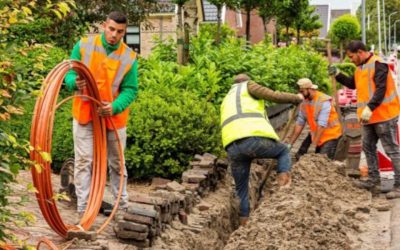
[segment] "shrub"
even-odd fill
[[[356,68],[356,66],[352,63],[342,63],[340,64],[335,64],[335,66],[337,66],[341,72],[348,76],[350,76],[354,75]]]
[[[145,90],[140,93],[139,97],[131,106],[131,112],[128,127],[128,131],[127,148],[125,152],[126,164],[129,171],[129,176],[137,178],[149,178],[153,176],[176,177],[182,173],[188,165],[189,161],[194,154],[206,152],[219,153],[220,146],[219,118],[216,108],[189,91],[170,86],[160,87],[158,89],[150,90]]]

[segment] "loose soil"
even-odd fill
[[[253,213],[247,226],[241,227],[233,233],[224,249],[305,249],[350,249],[360,244],[361,239],[357,236],[361,229],[360,224],[364,221],[368,220],[369,216],[371,201],[370,193],[351,186],[351,180],[344,176],[343,165],[334,163],[322,155],[312,154],[304,156],[293,166],[291,187],[287,189],[279,189],[276,185],[270,189],[270,194]]]
[[[400,214],[394,211],[378,212],[381,208],[391,204],[400,207],[400,203],[388,203],[384,198],[372,198],[370,193],[353,187],[351,179],[343,175],[344,169],[342,164],[330,161],[324,156],[312,154],[301,157],[300,161],[293,165],[291,187],[287,189],[279,189],[276,182],[274,173],[267,181],[267,185],[264,189],[264,196],[260,203],[256,206],[252,195],[252,205],[257,207],[252,213],[247,226],[238,228],[238,202],[234,195],[234,184],[229,173],[219,185],[217,191],[211,192],[202,199],[210,208],[202,211],[195,207],[188,217],[188,225],[184,225],[177,219],[167,226],[162,234],[154,243],[151,249],[306,249],[389,249],[398,225],[393,223],[395,217],[400,219]],[[43,219],[34,197],[31,195],[32,201],[22,209],[32,211],[38,218],[37,222],[18,231],[19,235],[33,245],[43,236],[48,238],[60,246],[66,242],[53,232]],[[109,249],[137,249],[126,242],[121,242],[116,238],[112,228],[113,221],[110,226],[99,236],[97,242],[87,243],[91,246],[103,246]],[[63,217],[68,223],[76,218],[75,206],[67,202],[60,202],[59,208]],[[31,181],[29,172],[22,172],[19,176],[21,182],[13,188],[18,193],[23,193],[27,182]],[[128,190],[146,192],[153,188],[147,183],[129,185]],[[262,170],[263,166],[253,164],[251,177],[253,181],[258,172]],[[89,249],[84,242],[76,242],[73,247],[77,249]],[[52,175],[53,183],[55,190],[59,187],[59,176]],[[100,214],[98,218],[98,224],[107,218]],[[255,191],[253,186],[250,182],[251,191]]]

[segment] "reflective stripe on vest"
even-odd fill
[[[374,76],[375,76],[376,65],[376,61],[382,62],[380,57],[373,55],[368,61],[367,63],[358,67],[355,73],[355,80],[357,91],[357,114],[360,119],[363,110],[368,104],[375,94],[376,88]],[[373,110],[371,118],[368,122],[369,124],[381,122],[389,120],[399,115],[400,111],[400,103],[399,96],[397,92],[395,83],[389,69],[388,75],[387,73],[386,90],[385,95],[380,105]]]
[[[115,51],[111,53],[107,56],[106,50],[105,50],[103,46],[99,46],[95,44],[94,43],[95,36],[91,36],[86,43],[81,41],[80,46],[80,48],[84,48],[85,50],[84,58],[83,59],[83,63],[87,66],[89,66],[91,56],[93,52],[97,52],[102,54],[111,59],[118,60],[122,61],[120,66],[112,84],[112,92],[113,96],[114,96],[119,88],[119,86],[123,79],[124,75],[124,71],[128,65],[131,65],[136,58],[133,61],[130,56],[130,50],[125,50],[124,54],[120,55],[116,55]]]
[[[242,112],[241,101],[241,92],[243,85],[244,84],[239,84],[236,91],[236,106],[237,114],[230,117],[223,122],[221,126],[222,128],[224,127],[231,122],[238,119],[245,118],[252,118],[250,117],[259,118],[265,118],[263,114],[257,113],[244,113]],[[247,87],[247,84],[244,86]]]
[[[318,117],[322,109],[323,103],[332,99],[331,97],[318,91],[317,91],[315,96],[313,100],[309,101],[304,101],[302,105],[302,109],[303,113],[307,116],[307,120],[311,131],[314,132],[317,130],[318,123]],[[327,126],[325,127],[317,145],[320,146],[329,140],[336,139],[342,135],[342,131],[341,126],[338,115],[331,101],[330,103],[331,109],[329,114]]]
[[[249,93],[247,89],[247,82],[242,82],[244,83],[235,84],[225,97],[221,105],[221,116],[222,140],[224,148],[234,141],[244,138],[251,137],[264,137],[276,140],[280,140],[278,136],[271,125],[266,114],[264,100],[254,99]]]
[[[136,59],[136,55],[128,46],[121,42],[118,48],[107,56],[106,49],[102,46],[101,35],[97,35],[87,38],[82,38],[80,44],[81,61],[89,68],[96,82],[99,93],[102,101],[113,102],[118,97],[120,84],[123,80],[126,73],[130,70],[132,65]],[[86,124],[92,120],[91,102],[87,98],[75,97],[73,101],[73,117],[81,124]],[[106,120],[106,125],[108,129],[113,129],[115,125],[115,129],[126,127],[129,114],[129,110],[128,108],[118,114],[114,114],[111,118]]]

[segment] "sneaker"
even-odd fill
[[[74,225],[76,225],[80,224],[81,218],[83,217],[84,213],[84,211],[80,211],[82,212],[78,212],[78,216],[75,221]]]
[[[376,181],[369,179],[365,180],[354,180],[353,183],[354,186],[359,188],[361,189],[365,189],[372,192],[379,192],[380,188],[380,181]]]
[[[277,180],[278,186],[283,187],[289,187],[291,182],[291,177],[289,172],[282,172],[284,173],[279,173],[277,177]]]
[[[400,198],[400,187],[396,187],[394,188],[393,189],[393,190],[386,194],[386,198],[389,199],[393,199]]]

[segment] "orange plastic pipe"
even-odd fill
[[[56,233],[65,238],[68,230],[88,230],[93,224],[101,207],[107,176],[107,137],[106,132],[105,119],[97,115],[97,107],[102,104],[95,80],[89,70],[83,63],[73,60],[69,60],[58,64],[47,76],[42,87],[42,95],[37,99],[32,122],[30,143],[33,148],[30,153],[30,158],[33,162],[42,165],[41,171],[39,171],[33,166],[31,170],[34,185],[37,190],[36,195],[40,209],[46,221],[49,225]],[[46,152],[51,154],[52,136],[55,113],[57,108],[73,97],[70,97],[57,104],[57,99],[66,73],[71,69],[75,70],[81,77],[87,81],[87,96],[91,101],[91,111],[93,126],[93,152],[92,179],[87,207],[83,216],[78,226],[74,225],[65,225],[58,210],[51,183],[51,164],[42,157],[41,152]],[[119,146],[120,168],[120,176],[119,193],[112,212],[108,219],[103,223],[97,231],[99,233],[105,228],[112,218],[117,210],[122,191],[124,179],[124,171],[122,147],[118,137],[117,131],[114,126],[115,134],[117,138]]]

